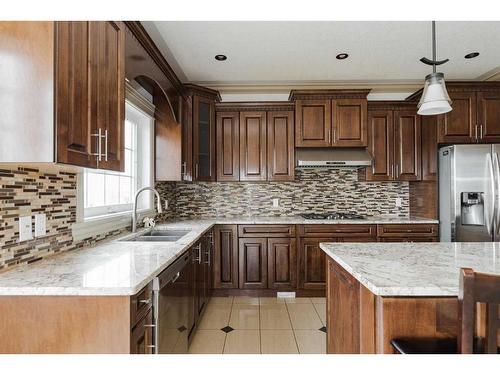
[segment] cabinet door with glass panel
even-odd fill
[[[85,219],[101,217],[123,213],[129,215],[131,210],[135,193],[139,188],[153,185],[153,162],[154,118],[127,102],[126,107],[126,117],[124,129],[124,172],[118,172],[96,169],[85,169],[83,174],[84,210]],[[138,206],[139,211],[147,211],[152,209],[153,197],[150,192],[146,192],[139,197]]]
[[[215,181],[215,110],[214,101],[197,95],[195,95],[193,99],[193,151],[194,173],[194,179],[198,181]]]

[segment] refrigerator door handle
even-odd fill
[[[498,153],[494,152],[493,155],[493,165],[495,180],[494,179],[495,184],[494,197],[495,206],[494,217],[494,234],[495,238],[499,233],[500,229],[500,162],[499,158]]]
[[[496,190],[495,186],[494,163],[494,156],[492,153],[488,153],[486,159],[487,177],[486,175],[484,198],[483,196],[484,208],[484,217],[487,231],[490,236],[494,232],[495,228],[493,228],[496,210]]]

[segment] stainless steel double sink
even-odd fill
[[[121,241],[128,242],[175,242],[181,239],[191,231],[189,230],[181,230],[173,229],[157,230],[153,229],[152,231],[139,235],[135,237],[124,239]]]

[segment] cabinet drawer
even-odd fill
[[[397,242],[439,242],[439,238],[430,236],[426,237],[414,236],[416,237],[409,236],[405,236],[407,237],[400,236],[402,237],[383,237],[379,238],[378,242],[388,242],[392,243]]]
[[[409,225],[401,224],[387,224],[385,225],[378,225],[377,231],[379,237],[436,237],[438,234],[438,225],[432,224],[413,224]]]
[[[255,238],[262,237],[295,237],[295,225],[238,225],[238,233],[239,237],[251,237]]]
[[[150,282],[146,287],[143,288],[140,292],[135,295],[130,297],[130,319],[131,327],[134,327],[136,324],[152,306],[152,286]]]
[[[364,237],[369,238],[371,237],[376,238],[376,225],[345,224],[316,224],[312,225],[302,225],[298,226],[298,232],[300,236],[307,237]]]

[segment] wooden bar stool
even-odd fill
[[[499,307],[500,303],[500,276],[474,272],[471,268],[461,268],[460,276],[458,331],[458,337],[453,339],[419,338],[396,338],[391,340],[391,344],[397,353],[406,354],[463,354],[482,353],[495,354],[500,353],[500,343],[498,339],[500,327]],[[478,338],[474,337],[474,328],[476,324],[476,303],[486,303],[486,338]]]

